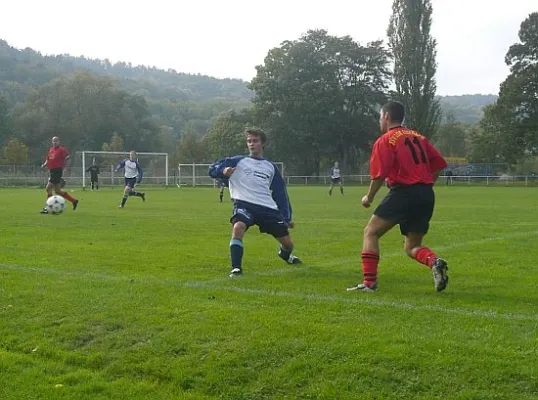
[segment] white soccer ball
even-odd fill
[[[62,196],[56,195],[52,195],[54,196],[49,197],[46,202],[46,207],[49,213],[54,214],[61,214],[65,209],[66,204],[65,200]]]

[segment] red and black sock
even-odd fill
[[[371,287],[377,280],[377,273],[379,260],[380,258],[378,253],[367,251],[362,251],[361,255],[363,274],[363,278],[364,282],[363,282],[366,286]]]
[[[434,261],[437,257],[435,253],[430,249],[426,247],[421,247],[416,251],[415,255],[415,259],[419,262],[425,265],[431,269]]]

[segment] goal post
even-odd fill
[[[208,169],[213,164],[199,164],[195,163],[187,164],[179,163],[174,177],[175,184],[179,187],[184,186],[215,186],[215,180],[208,175]],[[273,162],[277,167],[284,178],[284,162]]]
[[[84,190],[88,185],[90,176],[87,170],[94,161],[100,168],[99,182],[101,186],[118,185],[123,185],[123,175],[115,171],[115,167],[121,160],[129,157],[129,152],[119,151],[81,151],[76,153],[76,160],[72,169],[72,173],[76,176],[80,177],[80,184]],[[169,185],[169,157],[168,153],[149,152],[137,152],[137,157],[143,171],[143,179],[142,184],[149,185]]]

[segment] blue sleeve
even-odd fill
[[[275,201],[277,205],[279,210],[283,216],[286,222],[292,221],[292,208],[289,199],[285,182],[277,167],[273,164],[275,171],[271,184],[270,188],[272,191],[272,196]]]
[[[333,170],[335,169],[331,168],[330,168],[329,172],[329,176],[331,176],[332,178],[333,174]]]
[[[116,167],[116,171],[120,171],[119,170],[124,168],[125,166],[126,159],[125,161],[125,159],[121,161]]]
[[[137,182],[140,183],[143,177],[143,171],[138,161],[136,161],[136,164],[138,173],[138,177]]]
[[[227,182],[228,177],[224,176],[223,173],[224,169],[228,167],[236,167],[240,160],[244,159],[244,156],[237,156],[233,157],[230,157],[219,160],[213,163],[209,168],[208,172],[209,176],[216,179],[217,178],[225,179]]]

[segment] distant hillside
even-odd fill
[[[244,81],[237,79],[219,79],[207,76],[181,73],[171,70],[161,70],[154,67],[136,66],[122,62],[112,64],[107,60],[95,60],[82,57],[73,57],[68,55],[46,56],[30,48],[19,50],[10,46],[7,42],[0,39],[0,90],[8,91],[12,104],[24,101],[26,95],[33,87],[41,85],[59,76],[71,73],[80,68],[86,69],[100,75],[110,76],[118,79],[120,87],[135,93],[140,94],[151,100],[190,101],[200,101],[218,99],[234,101],[249,100],[253,94],[248,90]]]
[[[478,122],[482,118],[483,112],[483,108],[487,105],[494,103],[497,100],[498,96],[494,95],[472,94],[474,95],[448,96],[443,96],[439,97],[442,109],[445,116],[451,113],[455,118],[457,122],[468,124],[473,124]]]
[[[74,72],[78,69],[87,69],[94,73],[115,78],[119,86],[131,93],[142,95],[147,99],[153,114],[160,124],[171,126],[175,132],[181,132],[187,121],[196,121],[197,130],[203,131],[208,128],[210,120],[221,112],[230,109],[238,109],[249,106],[254,93],[247,88],[247,82],[237,79],[219,79],[209,76],[180,73],[170,69],[165,71],[154,67],[136,66],[123,62],[112,64],[107,60],[96,60],[67,55],[45,56],[30,48],[20,50],[10,46],[7,42],[0,39],[0,90],[12,106],[24,102],[33,89],[54,79]],[[441,96],[440,101],[444,115],[452,113],[458,122],[469,124],[477,123],[482,118],[482,108],[496,100],[498,96],[477,94],[457,96]]]

